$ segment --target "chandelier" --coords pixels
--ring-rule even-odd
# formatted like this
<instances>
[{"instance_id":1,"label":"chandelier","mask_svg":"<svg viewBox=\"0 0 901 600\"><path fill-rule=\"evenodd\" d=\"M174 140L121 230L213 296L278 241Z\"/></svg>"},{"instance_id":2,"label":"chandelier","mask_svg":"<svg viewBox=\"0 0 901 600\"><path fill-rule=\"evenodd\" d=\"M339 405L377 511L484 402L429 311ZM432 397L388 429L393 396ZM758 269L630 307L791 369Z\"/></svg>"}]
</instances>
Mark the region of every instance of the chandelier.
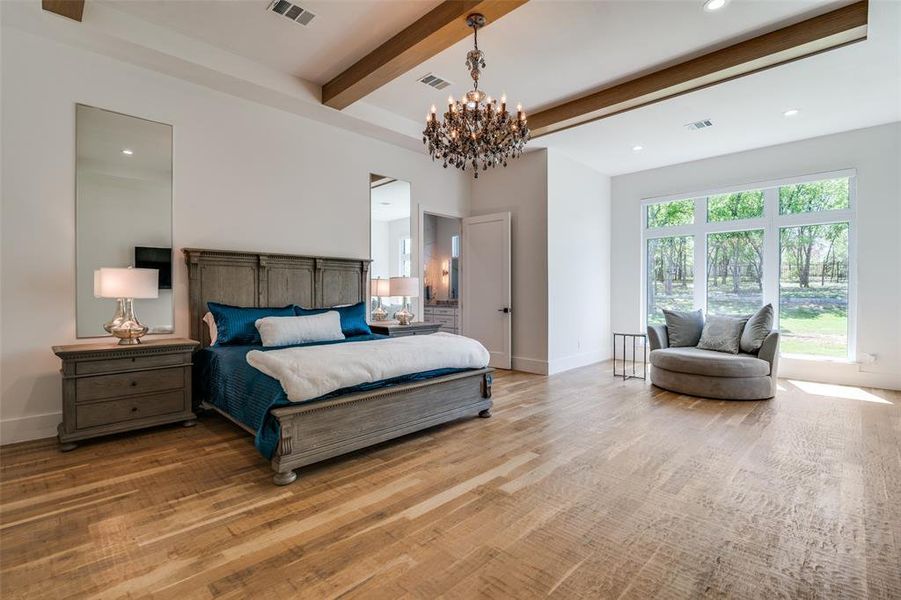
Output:
<instances>
[{"instance_id":1,"label":"chandelier","mask_svg":"<svg viewBox=\"0 0 901 600\"><path fill-rule=\"evenodd\" d=\"M483 14L472 14L467 17L467 24L474 31L474 49L467 53L466 64L474 83L473 89L458 101L451 96L448 100L448 110L443 116L443 121L439 122L434 104L427 118L423 139L433 160L442 160L445 169L449 164L465 171L467 166L471 167L476 179L479 171L500 165L507 166L507 159L519 157L529 138L526 116L520 104L515 118L507 112L505 96L499 102L478 89L481 70L486 66L483 52L478 48L477 31L487 23Z\"/></svg>"}]
</instances>

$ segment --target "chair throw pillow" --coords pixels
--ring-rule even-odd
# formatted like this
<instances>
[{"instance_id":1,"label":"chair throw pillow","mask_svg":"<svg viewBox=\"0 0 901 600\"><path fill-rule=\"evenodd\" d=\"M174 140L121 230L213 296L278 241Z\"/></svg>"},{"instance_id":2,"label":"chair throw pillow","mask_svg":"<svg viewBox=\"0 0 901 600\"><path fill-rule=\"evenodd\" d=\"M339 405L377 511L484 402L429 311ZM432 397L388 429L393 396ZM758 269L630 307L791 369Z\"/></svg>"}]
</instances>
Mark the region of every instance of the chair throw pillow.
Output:
<instances>
[{"instance_id":1,"label":"chair throw pillow","mask_svg":"<svg viewBox=\"0 0 901 600\"><path fill-rule=\"evenodd\" d=\"M666 323L667 329L667 335L670 347L693 347L697 345L701 336L704 325L704 317L701 309L694 311L675 311L662 309Z\"/></svg>"},{"instance_id":2,"label":"chair throw pillow","mask_svg":"<svg viewBox=\"0 0 901 600\"><path fill-rule=\"evenodd\" d=\"M737 317L715 316L708 315L700 340L696 346L700 349L710 350L734 354L738 354L740 349L740 341L747 319L746 317L739 318Z\"/></svg>"},{"instance_id":3,"label":"chair throw pillow","mask_svg":"<svg viewBox=\"0 0 901 600\"><path fill-rule=\"evenodd\" d=\"M750 316L744 327L740 340L740 348L742 352L756 354L760 349L765 339L772 329L774 320L774 310L772 304L767 304Z\"/></svg>"}]
</instances>

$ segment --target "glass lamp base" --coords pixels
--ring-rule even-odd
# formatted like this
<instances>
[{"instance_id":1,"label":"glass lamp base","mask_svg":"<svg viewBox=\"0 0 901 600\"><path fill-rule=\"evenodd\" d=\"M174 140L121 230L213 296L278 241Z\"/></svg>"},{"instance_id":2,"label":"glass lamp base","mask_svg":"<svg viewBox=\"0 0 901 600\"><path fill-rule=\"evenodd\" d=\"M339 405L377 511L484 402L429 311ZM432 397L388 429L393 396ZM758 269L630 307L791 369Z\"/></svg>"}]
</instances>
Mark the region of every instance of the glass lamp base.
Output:
<instances>
[{"instance_id":1,"label":"glass lamp base","mask_svg":"<svg viewBox=\"0 0 901 600\"><path fill-rule=\"evenodd\" d=\"M372 311L372 319L375 321L385 321L388 317L388 313L380 303L378 307Z\"/></svg>"},{"instance_id":2,"label":"glass lamp base","mask_svg":"<svg viewBox=\"0 0 901 600\"><path fill-rule=\"evenodd\" d=\"M406 305L405 307L400 310L401 311L396 312L394 316L397 321L399 325L409 325L412 323L415 316L409 309Z\"/></svg>"},{"instance_id":3,"label":"glass lamp base","mask_svg":"<svg viewBox=\"0 0 901 600\"><path fill-rule=\"evenodd\" d=\"M121 319L117 322L113 321L109 331L114 337L119 338L119 345L131 345L140 343L140 338L146 334L149 328L139 322L134 312L134 308L133 299L124 299L123 304L124 313Z\"/></svg>"}]
</instances>

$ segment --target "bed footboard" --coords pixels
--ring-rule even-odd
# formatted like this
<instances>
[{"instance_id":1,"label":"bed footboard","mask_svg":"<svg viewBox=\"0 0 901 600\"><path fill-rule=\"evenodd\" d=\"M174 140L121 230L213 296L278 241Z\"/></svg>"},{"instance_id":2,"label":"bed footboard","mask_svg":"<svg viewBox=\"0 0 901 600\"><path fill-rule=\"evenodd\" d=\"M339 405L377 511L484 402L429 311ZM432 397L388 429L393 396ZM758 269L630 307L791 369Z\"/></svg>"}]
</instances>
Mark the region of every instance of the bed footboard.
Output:
<instances>
[{"instance_id":1,"label":"bed footboard","mask_svg":"<svg viewBox=\"0 0 901 600\"><path fill-rule=\"evenodd\" d=\"M485 368L377 390L352 394L325 401L277 408L271 411L280 424L281 436L272 464L275 473L273 480L276 485L287 485L296 479L295 469L436 425L468 416L488 417L492 406L491 387L493 369Z\"/></svg>"}]
</instances>

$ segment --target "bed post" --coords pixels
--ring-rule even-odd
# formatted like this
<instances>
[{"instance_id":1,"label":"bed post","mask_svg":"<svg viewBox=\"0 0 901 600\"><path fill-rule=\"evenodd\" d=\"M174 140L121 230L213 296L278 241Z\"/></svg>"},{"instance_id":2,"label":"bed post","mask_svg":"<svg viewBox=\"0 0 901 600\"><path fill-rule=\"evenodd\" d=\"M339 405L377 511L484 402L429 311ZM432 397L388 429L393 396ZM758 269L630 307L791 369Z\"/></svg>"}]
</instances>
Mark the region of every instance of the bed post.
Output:
<instances>
[{"instance_id":1,"label":"bed post","mask_svg":"<svg viewBox=\"0 0 901 600\"><path fill-rule=\"evenodd\" d=\"M490 399L492 394L491 387L493 380L491 372L483 374L481 385L481 396L486 399ZM482 418L487 418L491 417L491 409L489 408L480 411L478 416Z\"/></svg>"},{"instance_id":2,"label":"bed post","mask_svg":"<svg viewBox=\"0 0 901 600\"><path fill-rule=\"evenodd\" d=\"M280 457L290 455L293 449L291 429L290 425L282 424L279 420L280 433L280 437L275 456ZM292 470L284 471L277 470L273 477L273 482L277 485L281 486L290 484L296 480L297 476L296 472ZM277 469L281 467L272 466Z\"/></svg>"}]
</instances>

